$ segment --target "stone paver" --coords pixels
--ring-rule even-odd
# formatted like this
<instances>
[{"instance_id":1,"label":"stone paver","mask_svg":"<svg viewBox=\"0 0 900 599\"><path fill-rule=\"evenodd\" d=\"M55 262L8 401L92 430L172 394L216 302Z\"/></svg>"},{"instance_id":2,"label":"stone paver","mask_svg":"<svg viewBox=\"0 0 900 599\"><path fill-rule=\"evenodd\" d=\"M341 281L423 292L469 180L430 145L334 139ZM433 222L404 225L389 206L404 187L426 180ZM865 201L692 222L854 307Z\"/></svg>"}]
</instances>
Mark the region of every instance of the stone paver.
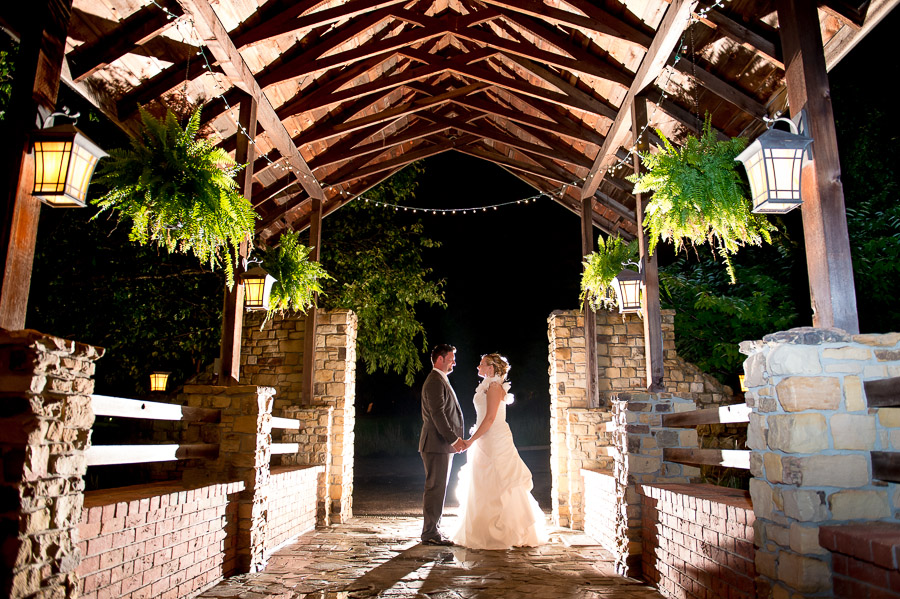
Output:
<instances>
[{"instance_id":1,"label":"stone paver","mask_svg":"<svg viewBox=\"0 0 900 599\"><path fill-rule=\"evenodd\" d=\"M615 572L611 556L590 538L576 531L551 528L551 541L546 546L502 551L469 550L459 547L435 547L418 544L421 518L382 516L353 518L349 523L320 529L306 534L271 555L264 571L230 578L200 595L203 599L352 599L387 598L474 599L522 597L537 599L660 599L661 595L643 582L618 576ZM453 518L444 517L445 528L453 528Z\"/></svg>"}]
</instances>

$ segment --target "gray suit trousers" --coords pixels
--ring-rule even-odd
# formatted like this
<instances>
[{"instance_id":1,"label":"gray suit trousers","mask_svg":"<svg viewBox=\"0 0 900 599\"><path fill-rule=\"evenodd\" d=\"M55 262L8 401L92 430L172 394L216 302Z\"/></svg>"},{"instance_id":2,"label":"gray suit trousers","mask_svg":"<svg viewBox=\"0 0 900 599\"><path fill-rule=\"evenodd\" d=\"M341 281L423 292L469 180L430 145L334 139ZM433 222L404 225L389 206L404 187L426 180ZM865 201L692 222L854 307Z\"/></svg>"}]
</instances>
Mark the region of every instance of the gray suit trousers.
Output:
<instances>
[{"instance_id":1,"label":"gray suit trousers","mask_svg":"<svg viewBox=\"0 0 900 599\"><path fill-rule=\"evenodd\" d=\"M420 452L425 469L426 477L423 499L423 511L424 519L421 539L425 540L439 537L438 525L442 515L451 469L454 453Z\"/></svg>"}]
</instances>

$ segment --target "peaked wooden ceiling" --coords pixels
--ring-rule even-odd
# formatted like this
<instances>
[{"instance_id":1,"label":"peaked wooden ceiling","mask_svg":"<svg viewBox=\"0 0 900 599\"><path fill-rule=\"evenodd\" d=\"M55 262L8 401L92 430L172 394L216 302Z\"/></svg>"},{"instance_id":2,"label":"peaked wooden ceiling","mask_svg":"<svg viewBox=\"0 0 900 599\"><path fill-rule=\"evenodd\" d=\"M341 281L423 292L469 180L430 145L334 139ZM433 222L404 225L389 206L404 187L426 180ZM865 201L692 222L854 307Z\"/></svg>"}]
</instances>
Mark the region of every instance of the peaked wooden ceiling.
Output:
<instances>
[{"instance_id":1,"label":"peaked wooden ceiling","mask_svg":"<svg viewBox=\"0 0 900 599\"><path fill-rule=\"evenodd\" d=\"M651 125L674 139L695 131L705 113L722 136L755 135L764 130L763 117L785 108L784 73L773 1L736 0L716 7L683 0L414 0L74 0L63 78L126 129L135 129L137 108L202 104L205 135L232 151L239 135L236 106L245 92L258 96L260 104L251 200L259 214L258 233L263 240L308 225L311 197L321 198L326 215L414 161L451 150L492 161L580 215L583 196L592 198L594 224L606 232L632 238L636 231L631 184L606 168L627 157L631 144L629 103L636 96L648 100ZM818 9L829 69L899 0L878 0L855 7L852 0L824 0ZM472 185L463 172L447 184Z\"/></svg>"}]
</instances>

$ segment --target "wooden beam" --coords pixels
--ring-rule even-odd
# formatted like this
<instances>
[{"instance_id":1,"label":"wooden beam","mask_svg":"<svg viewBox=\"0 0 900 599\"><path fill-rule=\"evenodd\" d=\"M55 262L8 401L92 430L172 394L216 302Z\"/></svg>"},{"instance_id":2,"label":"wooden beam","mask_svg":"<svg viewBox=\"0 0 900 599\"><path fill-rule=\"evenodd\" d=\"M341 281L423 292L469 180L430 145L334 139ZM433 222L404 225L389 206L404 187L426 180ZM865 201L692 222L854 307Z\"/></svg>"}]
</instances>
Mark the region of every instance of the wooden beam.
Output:
<instances>
[{"instance_id":1,"label":"wooden beam","mask_svg":"<svg viewBox=\"0 0 900 599\"><path fill-rule=\"evenodd\" d=\"M312 405L315 398L315 364L317 321L317 308L315 304L307 310L304 338L302 399L303 405ZM309 253L308 260L317 263L320 259L321 246L322 200L318 198L313 198L310 216Z\"/></svg>"},{"instance_id":2,"label":"wooden beam","mask_svg":"<svg viewBox=\"0 0 900 599\"><path fill-rule=\"evenodd\" d=\"M3 205L0 227L0 265L3 269L0 290L0 328L19 330L24 328L27 309L40 208L40 201L32 195L34 162L30 146L30 133L39 126L42 117L50 114L55 109L71 11L72 0L39 0L29 5L30 15L23 23L22 36L10 103L4 124L5 141L0 146L0 195Z\"/></svg>"},{"instance_id":3,"label":"wooden beam","mask_svg":"<svg viewBox=\"0 0 900 599\"><path fill-rule=\"evenodd\" d=\"M606 139L585 179L582 189L582 198L593 195L605 173L605 169L615 161L615 154L631 123L631 111L629 107L637 95L657 78L679 40L682 33L690 21L691 14L696 6L698 0L674 0L667 9L666 13L625 97L612 125L607 133Z\"/></svg>"},{"instance_id":4,"label":"wooden beam","mask_svg":"<svg viewBox=\"0 0 900 599\"><path fill-rule=\"evenodd\" d=\"M219 444L168 444L162 445L148 444L146 445L93 445L84 452L87 466L146 463L192 459L216 459L219 452Z\"/></svg>"},{"instance_id":5,"label":"wooden beam","mask_svg":"<svg viewBox=\"0 0 900 599\"><path fill-rule=\"evenodd\" d=\"M95 394L90 396L91 402L91 408L95 416L99 416L189 422L219 423L221 418L221 410L212 408L200 408L168 403L122 398Z\"/></svg>"},{"instance_id":6,"label":"wooden beam","mask_svg":"<svg viewBox=\"0 0 900 599\"><path fill-rule=\"evenodd\" d=\"M748 470L750 466L750 450L695 449L675 448L663 448L663 461L691 465L708 465Z\"/></svg>"},{"instance_id":7,"label":"wooden beam","mask_svg":"<svg viewBox=\"0 0 900 599\"><path fill-rule=\"evenodd\" d=\"M686 56L678 60L671 60L672 68L686 75L703 87L755 118L761 120L769 115L766 108L754 98L732 84L705 70L702 66L693 64Z\"/></svg>"},{"instance_id":8,"label":"wooden beam","mask_svg":"<svg viewBox=\"0 0 900 599\"><path fill-rule=\"evenodd\" d=\"M709 408L662 415L662 426L671 427L692 428L699 425L712 424L743 423L749 422L749 415L753 410L745 403Z\"/></svg>"},{"instance_id":9,"label":"wooden beam","mask_svg":"<svg viewBox=\"0 0 900 599\"><path fill-rule=\"evenodd\" d=\"M706 13L704 22L717 28L721 33L747 48L758 53L777 67L783 69L781 46L777 36L764 31L759 27L753 27L749 24L738 23L715 7ZM709 8L709 4L701 2L698 6Z\"/></svg>"},{"instance_id":10,"label":"wooden beam","mask_svg":"<svg viewBox=\"0 0 900 599\"><path fill-rule=\"evenodd\" d=\"M642 225L644 218L644 204L649 198L649 194L635 194L636 205L635 218L639 228L637 238L644 279L643 284L643 300L641 306L644 336L646 387L650 392L662 392L666 390L664 383L664 357L661 324L661 310L659 292L658 254L649 255L649 241L648 236ZM632 155L634 172L639 175L641 171L641 163L638 152L649 152L649 143L646 137L638 138L648 123L647 102L639 97L635 97L631 103L632 139L636 152Z\"/></svg>"},{"instance_id":11,"label":"wooden beam","mask_svg":"<svg viewBox=\"0 0 900 599\"><path fill-rule=\"evenodd\" d=\"M900 482L900 452L870 451L872 466L872 474L873 478L878 480L897 483Z\"/></svg>"},{"instance_id":12,"label":"wooden beam","mask_svg":"<svg viewBox=\"0 0 900 599\"><path fill-rule=\"evenodd\" d=\"M158 0L158 4L150 4L137 11L122 21L111 31L98 38L93 42L80 45L66 55L71 77L74 82L79 82L155 37L174 25L176 21L168 16L165 9L178 16L182 15L182 9L175 0Z\"/></svg>"},{"instance_id":13,"label":"wooden beam","mask_svg":"<svg viewBox=\"0 0 900 599\"><path fill-rule=\"evenodd\" d=\"M234 274L236 281L232 289L224 289L223 319L220 349L220 367L218 382L220 386L237 385L240 381L241 346L243 327L244 297L244 285L237 280L244 270L243 264L236 264ZM258 104L255 98L245 94L239 104L239 129L246 131L246 135L238 131L235 155L235 162L248 165L238 173L235 178L239 190L249 200L252 194L253 169L255 146L249 142L256 137L257 112ZM250 239L246 239L241 243L239 257L241 261L248 259Z\"/></svg>"},{"instance_id":14,"label":"wooden beam","mask_svg":"<svg viewBox=\"0 0 900 599\"><path fill-rule=\"evenodd\" d=\"M584 315L585 355L585 393L587 407L593 409L601 406L599 395L598 376L598 357L596 319L596 314L590 305L590 301L585 299L582 309ZM593 211L593 197L582 198L581 222L582 260L594 251L594 235L592 219Z\"/></svg>"},{"instance_id":15,"label":"wooden beam","mask_svg":"<svg viewBox=\"0 0 900 599\"><path fill-rule=\"evenodd\" d=\"M837 327L855 335L859 330L853 273L833 111L815 0L776 0L781 39L786 59L785 77L791 114L798 117L804 109L808 122L807 134L814 139L812 146L813 161L803 169L802 191L802 213L813 316L813 326L821 328Z\"/></svg>"},{"instance_id":16,"label":"wooden beam","mask_svg":"<svg viewBox=\"0 0 900 599\"><path fill-rule=\"evenodd\" d=\"M207 0L177 0L193 19L195 28L201 39L219 63L232 84L242 89L257 100L259 121L265 129L271 143L287 160L290 165L297 173L300 184L311 197L324 199L324 193L319 183L294 144L289 134L230 38L227 31Z\"/></svg>"},{"instance_id":17,"label":"wooden beam","mask_svg":"<svg viewBox=\"0 0 900 599\"><path fill-rule=\"evenodd\" d=\"M892 378L868 381L863 382L868 408L886 407L900 407L900 377L894 377Z\"/></svg>"}]
</instances>

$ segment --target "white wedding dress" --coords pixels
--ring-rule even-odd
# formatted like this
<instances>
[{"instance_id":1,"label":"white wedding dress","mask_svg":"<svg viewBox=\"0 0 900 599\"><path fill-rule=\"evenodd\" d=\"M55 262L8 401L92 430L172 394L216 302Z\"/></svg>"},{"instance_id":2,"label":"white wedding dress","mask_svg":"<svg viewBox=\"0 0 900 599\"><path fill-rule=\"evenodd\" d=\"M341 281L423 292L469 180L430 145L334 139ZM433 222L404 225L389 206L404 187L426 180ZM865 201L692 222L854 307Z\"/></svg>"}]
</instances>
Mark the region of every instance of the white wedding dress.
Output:
<instances>
[{"instance_id":1,"label":"white wedding dress","mask_svg":"<svg viewBox=\"0 0 900 599\"><path fill-rule=\"evenodd\" d=\"M473 434L484 419L487 407L486 393L492 382L501 383L507 394L499 406L496 418L488 431L473 443L466 452L467 462L460 470L457 494L460 504L457 530L450 537L456 544L473 549L505 549L518 546L535 546L548 542L544 526L544 515L531 493L533 486L531 473L517 452L506 418L507 402L511 403L512 395L508 394L510 383L501 381L501 377L487 377L478 386L473 400L477 416L476 425L471 429Z\"/></svg>"}]
</instances>

